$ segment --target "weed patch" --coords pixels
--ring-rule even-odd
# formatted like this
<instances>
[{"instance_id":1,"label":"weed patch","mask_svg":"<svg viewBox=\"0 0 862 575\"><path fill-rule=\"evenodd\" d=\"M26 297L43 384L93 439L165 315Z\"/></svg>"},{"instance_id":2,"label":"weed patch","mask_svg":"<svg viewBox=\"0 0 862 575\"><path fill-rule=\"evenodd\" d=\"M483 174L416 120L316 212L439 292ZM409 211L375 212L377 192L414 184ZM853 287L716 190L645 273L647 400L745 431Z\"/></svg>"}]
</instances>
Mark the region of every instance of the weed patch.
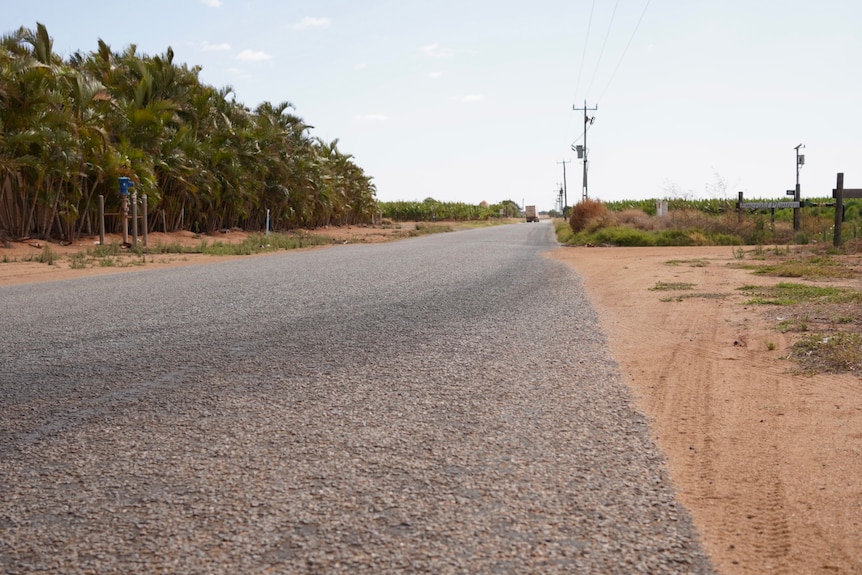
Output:
<instances>
[{"instance_id":1,"label":"weed patch","mask_svg":"<svg viewBox=\"0 0 862 575\"><path fill-rule=\"evenodd\" d=\"M658 281L654 287L650 288L649 287L650 291L677 291L690 290L694 288L695 284L684 282L666 282Z\"/></svg>"},{"instance_id":2,"label":"weed patch","mask_svg":"<svg viewBox=\"0 0 862 575\"><path fill-rule=\"evenodd\" d=\"M780 283L773 286L764 286L746 285L737 289L753 297L745 303L759 305L791 305L805 303L840 304L845 303L862 303L862 292L843 288L823 286L814 286L792 283Z\"/></svg>"},{"instance_id":3,"label":"weed patch","mask_svg":"<svg viewBox=\"0 0 862 575\"><path fill-rule=\"evenodd\" d=\"M439 224L427 224L417 223L415 229L409 232L409 237L414 237L439 233L446 233L454 231L453 227L449 225Z\"/></svg>"},{"instance_id":4,"label":"weed patch","mask_svg":"<svg viewBox=\"0 0 862 575\"><path fill-rule=\"evenodd\" d=\"M814 373L825 372L829 373L862 372L862 333L837 332L828 334L820 333L805 335L792 346L791 357L796 360L803 370Z\"/></svg>"},{"instance_id":5,"label":"weed patch","mask_svg":"<svg viewBox=\"0 0 862 575\"><path fill-rule=\"evenodd\" d=\"M691 299L724 299L730 296L729 294L721 293L684 293L662 298L658 301L665 302L680 302Z\"/></svg>"},{"instance_id":6,"label":"weed patch","mask_svg":"<svg viewBox=\"0 0 862 575\"><path fill-rule=\"evenodd\" d=\"M667 265L676 266L684 265L688 267L706 267L710 265L709 261L701 258L701 259L675 260L669 260L665 262Z\"/></svg>"},{"instance_id":7,"label":"weed patch","mask_svg":"<svg viewBox=\"0 0 862 575\"><path fill-rule=\"evenodd\" d=\"M45 263L49 265L54 265L60 257L57 253L52 250L47 243L39 255L35 256L35 261L41 263Z\"/></svg>"},{"instance_id":8,"label":"weed patch","mask_svg":"<svg viewBox=\"0 0 862 575\"><path fill-rule=\"evenodd\" d=\"M172 253L177 254L188 253L190 250L185 246L179 242L173 242L166 244L159 242L154 246L148 246L147 251L148 253L163 254L167 254Z\"/></svg>"},{"instance_id":9,"label":"weed patch","mask_svg":"<svg viewBox=\"0 0 862 575\"><path fill-rule=\"evenodd\" d=\"M87 250L87 254L94 258L101 258L111 256L119 256L122 252L121 245L117 242L113 242L105 245L98 245Z\"/></svg>"},{"instance_id":10,"label":"weed patch","mask_svg":"<svg viewBox=\"0 0 862 575\"><path fill-rule=\"evenodd\" d=\"M85 269L89 267L89 261L87 255L81 252L76 253L69 255L69 261L70 269Z\"/></svg>"},{"instance_id":11,"label":"weed patch","mask_svg":"<svg viewBox=\"0 0 862 575\"><path fill-rule=\"evenodd\" d=\"M780 321L777 326L778 331L782 333L796 332L800 333L809 331L808 322L800 318L784 319Z\"/></svg>"},{"instance_id":12,"label":"weed patch","mask_svg":"<svg viewBox=\"0 0 862 575\"><path fill-rule=\"evenodd\" d=\"M859 275L855 269L847 265L838 262L827 256L812 256L812 257L767 264L753 267L755 274L778 277L795 278L814 280L839 278L843 279L854 278Z\"/></svg>"}]
</instances>

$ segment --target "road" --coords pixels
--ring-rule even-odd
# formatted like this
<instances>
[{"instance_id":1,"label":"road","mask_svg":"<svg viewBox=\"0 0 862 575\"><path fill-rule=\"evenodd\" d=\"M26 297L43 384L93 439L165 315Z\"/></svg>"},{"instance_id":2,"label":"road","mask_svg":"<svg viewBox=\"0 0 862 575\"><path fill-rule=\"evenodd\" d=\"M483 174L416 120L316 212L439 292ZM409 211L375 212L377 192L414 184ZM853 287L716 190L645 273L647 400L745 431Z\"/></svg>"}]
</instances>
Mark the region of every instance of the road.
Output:
<instances>
[{"instance_id":1,"label":"road","mask_svg":"<svg viewBox=\"0 0 862 575\"><path fill-rule=\"evenodd\" d=\"M501 226L371 245L353 245L195 266L0 288L0 568L6 573L638 573L712 573L686 511L677 503L643 415L636 411L574 272L541 254L556 246L550 224Z\"/></svg>"}]
</instances>

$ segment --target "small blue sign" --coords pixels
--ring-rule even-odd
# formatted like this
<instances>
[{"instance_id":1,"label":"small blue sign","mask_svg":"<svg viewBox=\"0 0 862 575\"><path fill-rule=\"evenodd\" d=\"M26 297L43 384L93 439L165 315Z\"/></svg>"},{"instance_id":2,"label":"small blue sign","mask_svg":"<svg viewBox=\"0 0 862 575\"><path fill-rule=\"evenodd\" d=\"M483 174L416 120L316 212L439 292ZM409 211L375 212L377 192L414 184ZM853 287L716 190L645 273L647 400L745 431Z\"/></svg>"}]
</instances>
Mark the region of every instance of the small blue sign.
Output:
<instances>
[{"instance_id":1,"label":"small blue sign","mask_svg":"<svg viewBox=\"0 0 862 575\"><path fill-rule=\"evenodd\" d=\"M129 195L129 188L134 187L134 182L130 178L126 177L119 177L118 180L119 180L120 194L123 195Z\"/></svg>"}]
</instances>

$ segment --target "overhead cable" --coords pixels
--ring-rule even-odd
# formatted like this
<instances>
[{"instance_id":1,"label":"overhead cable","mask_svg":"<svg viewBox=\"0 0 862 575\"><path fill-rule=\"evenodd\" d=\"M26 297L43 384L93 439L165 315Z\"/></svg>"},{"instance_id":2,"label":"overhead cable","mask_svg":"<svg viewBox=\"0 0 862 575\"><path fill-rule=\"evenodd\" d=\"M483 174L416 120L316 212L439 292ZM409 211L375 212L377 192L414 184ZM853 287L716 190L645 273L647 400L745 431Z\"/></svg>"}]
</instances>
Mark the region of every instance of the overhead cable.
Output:
<instances>
[{"instance_id":1,"label":"overhead cable","mask_svg":"<svg viewBox=\"0 0 862 575\"><path fill-rule=\"evenodd\" d=\"M601 48L590 82L586 91L587 96L589 96L591 90L598 70L600 66L611 29L613 25L619 2L619 0L616 1L612 14Z\"/></svg>"},{"instance_id":2,"label":"overhead cable","mask_svg":"<svg viewBox=\"0 0 862 575\"><path fill-rule=\"evenodd\" d=\"M587 48L590 34L591 26L595 5L595 0L593 0L589 17L586 37L585 40L581 64L575 91L574 97L577 97L587 52Z\"/></svg>"},{"instance_id":3,"label":"overhead cable","mask_svg":"<svg viewBox=\"0 0 862 575\"><path fill-rule=\"evenodd\" d=\"M643 10L621 56L606 86L597 100L597 103L602 100L610 85L614 79L619 69L621 64L625 57L650 4L651 0L647 0Z\"/></svg>"}]
</instances>

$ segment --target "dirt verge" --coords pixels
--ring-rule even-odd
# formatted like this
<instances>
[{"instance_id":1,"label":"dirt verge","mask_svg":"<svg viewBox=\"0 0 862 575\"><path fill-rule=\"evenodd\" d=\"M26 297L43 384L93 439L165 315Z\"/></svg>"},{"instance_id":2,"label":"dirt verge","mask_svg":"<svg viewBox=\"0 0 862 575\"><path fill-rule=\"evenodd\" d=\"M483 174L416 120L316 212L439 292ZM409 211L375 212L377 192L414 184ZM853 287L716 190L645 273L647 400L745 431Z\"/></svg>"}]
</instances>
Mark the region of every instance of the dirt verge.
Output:
<instances>
[{"instance_id":1,"label":"dirt verge","mask_svg":"<svg viewBox=\"0 0 862 575\"><path fill-rule=\"evenodd\" d=\"M9 243L7 247L0 246L0 286L41 281L52 281L94 275L100 275L221 261L237 256L216 256L197 253L154 253L138 256L125 249L119 258L99 258L82 268L76 268L69 256L95 250L99 245L99 237L83 237L68 245L36 239L28 239ZM302 234L324 236L334 244L353 243L375 243L404 237L417 227L414 222L389 226L375 226L326 227L313 230L303 230ZM176 244L190 248L200 246L202 242L233 244L244 242L252 234L236 230L210 235L202 235L189 232L149 233L148 246L169 245ZM116 234L107 234L104 245L121 244L123 236ZM50 264L37 259L43 259L47 249L50 254L57 256L57 260Z\"/></svg>"},{"instance_id":2,"label":"dirt verge","mask_svg":"<svg viewBox=\"0 0 862 575\"><path fill-rule=\"evenodd\" d=\"M735 265L732 247L671 248L561 248L551 256L570 265L581 275L590 298L598 310L613 353L642 410L651 418L652 432L666 457L681 500L691 511L710 557L723 574L800 573L862 573L862 379L853 374L802 376L786 358L791 337L774 330L782 313L781 307L745 305L746 297L736 289L744 285L777 283L778 279L758 276ZM690 288L686 298L668 297L673 288ZM862 281L846 282L862 290Z\"/></svg>"}]
</instances>

